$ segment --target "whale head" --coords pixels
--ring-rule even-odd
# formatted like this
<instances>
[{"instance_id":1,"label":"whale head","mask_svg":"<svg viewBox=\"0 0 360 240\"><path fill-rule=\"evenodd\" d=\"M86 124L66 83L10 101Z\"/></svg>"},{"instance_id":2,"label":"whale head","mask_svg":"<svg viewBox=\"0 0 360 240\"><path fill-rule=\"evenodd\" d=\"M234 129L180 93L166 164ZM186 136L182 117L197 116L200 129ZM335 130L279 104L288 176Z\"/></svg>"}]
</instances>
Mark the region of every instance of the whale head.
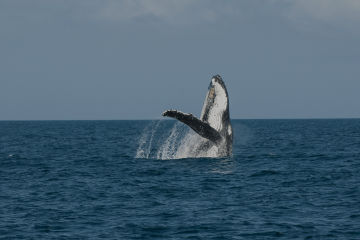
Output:
<instances>
[{"instance_id":1,"label":"whale head","mask_svg":"<svg viewBox=\"0 0 360 240\"><path fill-rule=\"evenodd\" d=\"M230 120L229 111L229 102L227 90L224 83L222 79L218 74L212 77L205 100L203 106L200 119L205 122L206 122L212 127L218 131L221 131L227 124Z\"/></svg>"}]
</instances>

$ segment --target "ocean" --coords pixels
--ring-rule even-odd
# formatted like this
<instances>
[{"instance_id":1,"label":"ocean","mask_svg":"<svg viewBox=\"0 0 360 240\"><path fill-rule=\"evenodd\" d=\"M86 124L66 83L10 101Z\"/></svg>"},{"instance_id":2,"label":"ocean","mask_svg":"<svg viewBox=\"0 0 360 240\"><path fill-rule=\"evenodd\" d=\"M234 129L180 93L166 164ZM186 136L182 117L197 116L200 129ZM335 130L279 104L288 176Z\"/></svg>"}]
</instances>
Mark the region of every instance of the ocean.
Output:
<instances>
[{"instance_id":1,"label":"ocean","mask_svg":"<svg viewBox=\"0 0 360 240\"><path fill-rule=\"evenodd\" d=\"M360 119L326 119L320 120L232 120L234 136L233 156L225 158L212 157L192 158L181 146L190 130L181 124L171 120L141 121L0 121L0 239L313 239L360 239Z\"/></svg>"}]
</instances>

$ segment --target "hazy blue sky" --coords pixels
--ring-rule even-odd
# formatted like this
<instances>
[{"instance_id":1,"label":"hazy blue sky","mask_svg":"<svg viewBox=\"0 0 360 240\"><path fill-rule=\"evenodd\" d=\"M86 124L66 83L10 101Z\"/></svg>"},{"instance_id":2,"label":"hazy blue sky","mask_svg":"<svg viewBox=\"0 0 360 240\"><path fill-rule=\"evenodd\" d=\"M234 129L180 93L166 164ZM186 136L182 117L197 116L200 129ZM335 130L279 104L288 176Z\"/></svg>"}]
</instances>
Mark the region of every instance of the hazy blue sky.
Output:
<instances>
[{"instance_id":1,"label":"hazy blue sky","mask_svg":"<svg viewBox=\"0 0 360 240\"><path fill-rule=\"evenodd\" d=\"M211 76L219 73L226 83L230 97L231 118L303 118L360 117L360 0L242 0L217 1L213 0L79 0L75 1L23 0L0 0L0 119L149 119L160 118L162 111L169 108L174 108L199 115Z\"/></svg>"}]
</instances>

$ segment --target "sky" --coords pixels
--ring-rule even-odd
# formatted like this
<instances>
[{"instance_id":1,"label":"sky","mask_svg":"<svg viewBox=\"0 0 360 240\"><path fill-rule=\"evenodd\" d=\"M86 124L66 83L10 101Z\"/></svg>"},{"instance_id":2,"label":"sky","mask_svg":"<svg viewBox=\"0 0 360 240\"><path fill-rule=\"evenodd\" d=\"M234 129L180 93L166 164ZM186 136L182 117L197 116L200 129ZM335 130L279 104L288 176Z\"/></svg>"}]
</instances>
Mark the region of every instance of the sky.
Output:
<instances>
[{"instance_id":1,"label":"sky","mask_svg":"<svg viewBox=\"0 0 360 240\"><path fill-rule=\"evenodd\" d=\"M360 0L229 0L225 1L205 0L53 0L0 0L0 120L104 120L131 119L160 119L163 111L170 108L192 113L199 116L211 77L216 74L221 75L227 87L230 101L230 114L232 119L275 118L360 118Z\"/></svg>"}]
</instances>

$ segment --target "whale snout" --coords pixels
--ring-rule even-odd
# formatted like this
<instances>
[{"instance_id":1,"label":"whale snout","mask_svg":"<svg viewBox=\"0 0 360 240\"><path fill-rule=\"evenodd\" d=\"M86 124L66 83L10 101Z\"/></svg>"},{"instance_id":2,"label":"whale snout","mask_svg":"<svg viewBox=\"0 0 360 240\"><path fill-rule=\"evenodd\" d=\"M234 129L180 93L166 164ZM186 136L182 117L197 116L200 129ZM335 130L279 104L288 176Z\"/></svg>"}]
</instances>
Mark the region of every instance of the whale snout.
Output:
<instances>
[{"instance_id":1,"label":"whale snout","mask_svg":"<svg viewBox=\"0 0 360 240\"><path fill-rule=\"evenodd\" d=\"M215 75L212 77L211 84L211 85L215 85L215 83L218 83L223 86L224 84L224 83L220 75Z\"/></svg>"},{"instance_id":2,"label":"whale snout","mask_svg":"<svg viewBox=\"0 0 360 240\"><path fill-rule=\"evenodd\" d=\"M225 85L223 80L222 79L220 75L214 75L212 78L208 89L212 88L213 87L218 84L219 85L224 89L225 89Z\"/></svg>"},{"instance_id":3,"label":"whale snout","mask_svg":"<svg viewBox=\"0 0 360 240\"><path fill-rule=\"evenodd\" d=\"M216 81L221 81L222 83L222 79L221 76L217 74L218 75L215 75L211 78Z\"/></svg>"}]
</instances>

